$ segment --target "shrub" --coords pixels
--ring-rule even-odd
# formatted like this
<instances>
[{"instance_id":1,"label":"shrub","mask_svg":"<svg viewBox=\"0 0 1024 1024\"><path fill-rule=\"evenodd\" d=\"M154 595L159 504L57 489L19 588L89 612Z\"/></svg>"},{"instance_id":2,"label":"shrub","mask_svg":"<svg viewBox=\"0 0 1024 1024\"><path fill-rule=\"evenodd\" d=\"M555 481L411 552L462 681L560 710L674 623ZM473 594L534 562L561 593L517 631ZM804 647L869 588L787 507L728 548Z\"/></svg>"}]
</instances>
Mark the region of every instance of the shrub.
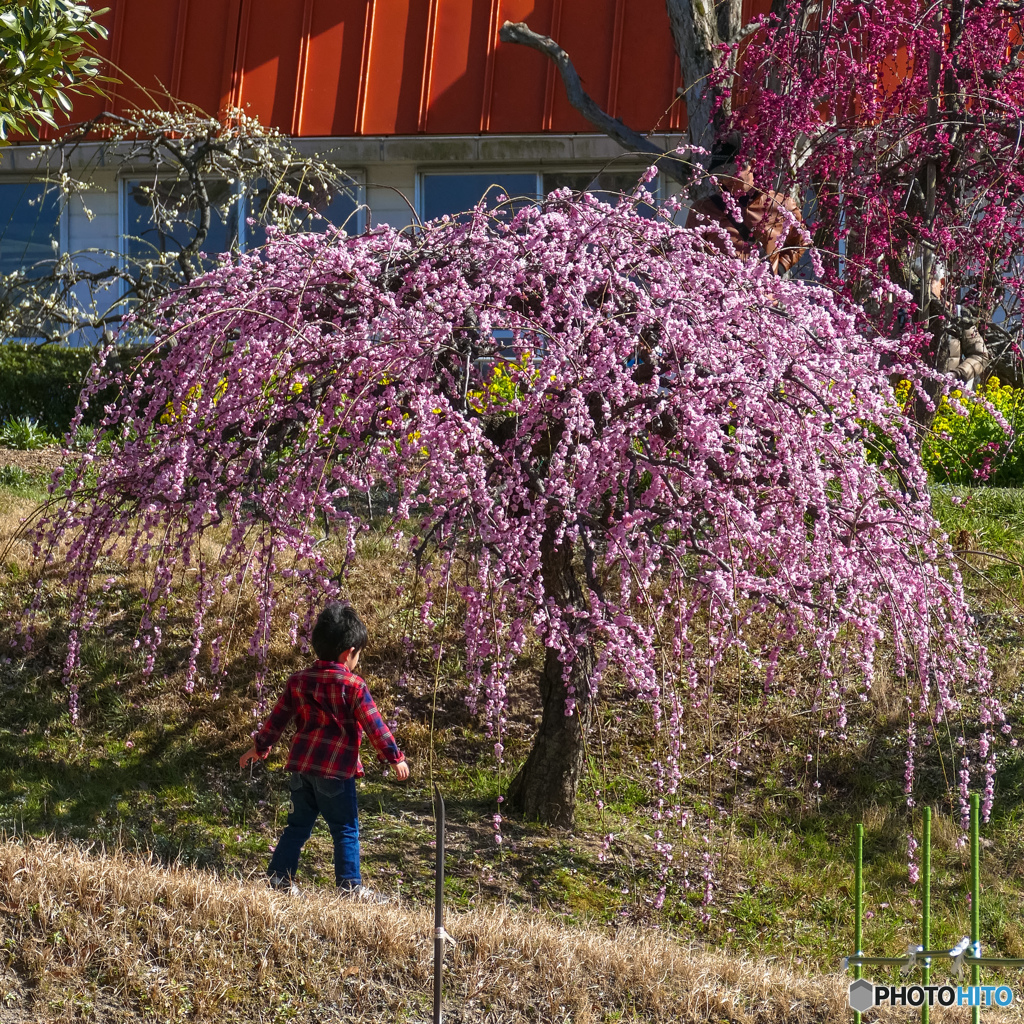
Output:
<instances>
[{"instance_id":1,"label":"shrub","mask_svg":"<svg viewBox=\"0 0 1024 1024\"><path fill-rule=\"evenodd\" d=\"M17 466L9 465L4 465L0 467L0 486L18 489L30 486L34 482L32 475L22 468Z\"/></svg>"},{"instance_id":2,"label":"shrub","mask_svg":"<svg viewBox=\"0 0 1024 1024\"><path fill-rule=\"evenodd\" d=\"M1024 423L1024 389L1001 384L998 378L991 377L979 394L956 391L941 400L931 427L922 444L922 458L932 481L955 484L976 484L982 481L995 486L1013 486L1024 483L1024 439L1020 436ZM999 413L1011 430L1006 430L993 413L993 409Z\"/></svg>"},{"instance_id":3,"label":"shrub","mask_svg":"<svg viewBox=\"0 0 1024 1024\"><path fill-rule=\"evenodd\" d=\"M0 424L27 417L37 422L39 427L58 438L66 433L76 408L81 390L94 358L93 350L86 348L67 348L7 343L0 345ZM83 415L83 425L94 426L102 416L104 406L117 398L116 391L110 390L95 396L92 405ZM138 359L148 347L120 348L107 358L107 367L121 367Z\"/></svg>"},{"instance_id":4,"label":"shrub","mask_svg":"<svg viewBox=\"0 0 1024 1024\"><path fill-rule=\"evenodd\" d=\"M91 349L55 348L9 343L0 345L0 422L29 417L53 434L64 434L74 413L81 388L93 360Z\"/></svg>"},{"instance_id":5,"label":"shrub","mask_svg":"<svg viewBox=\"0 0 1024 1024\"><path fill-rule=\"evenodd\" d=\"M28 416L9 419L0 426L0 445L9 448L21 450L36 450L47 446L56 443L57 439L44 428L39 426L36 420Z\"/></svg>"}]
</instances>

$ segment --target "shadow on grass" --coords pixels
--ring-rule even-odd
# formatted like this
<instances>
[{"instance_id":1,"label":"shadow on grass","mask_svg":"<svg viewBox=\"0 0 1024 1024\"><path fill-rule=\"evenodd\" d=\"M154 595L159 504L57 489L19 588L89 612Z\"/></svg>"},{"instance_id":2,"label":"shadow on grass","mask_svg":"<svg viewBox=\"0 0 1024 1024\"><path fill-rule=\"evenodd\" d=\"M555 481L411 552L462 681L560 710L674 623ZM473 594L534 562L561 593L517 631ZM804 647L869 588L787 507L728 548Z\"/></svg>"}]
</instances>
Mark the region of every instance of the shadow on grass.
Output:
<instances>
[{"instance_id":1,"label":"shadow on grass","mask_svg":"<svg viewBox=\"0 0 1024 1024\"><path fill-rule=\"evenodd\" d=\"M206 692L186 695L168 681L174 664L159 664L151 682L142 682L122 644L112 638L102 659L96 650L83 652L93 678L81 695L81 722L71 724L66 696L48 653L61 649L62 637L50 635L38 641L30 659L0 664L0 827L9 833L58 836L152 853L162 862L182 861L200 867L238 873L263 870L288 813L287 775L283 770L289 739L287 732L267 763L240 770L237 759L250 743L254 721L250 684L254 666L243 659L231 665L219 701ZM513 849L497 850L490 818L498 810L498 783L489 740L474 731L460 693L444 693L438 699L437 779L445 793L449 825L449 872L456 901L465 903L495 888L487 879L494 865L530 867ZM430 700L410 695L404 699L405 730L419 745L413 759L413 778L405 785L383 776L372 747L364 743L363 758L368 776L359 784L364 869L386 888L428 898L433 866L433 812L427 751ZM330 837L321 822L303 854L301 876L318 884L333 884ZM543 827L508 823L504 834L513 847L524 837L551 836ZM302 663L297 657L274 674L283 678Z\"/></svg>"}]
</instances>

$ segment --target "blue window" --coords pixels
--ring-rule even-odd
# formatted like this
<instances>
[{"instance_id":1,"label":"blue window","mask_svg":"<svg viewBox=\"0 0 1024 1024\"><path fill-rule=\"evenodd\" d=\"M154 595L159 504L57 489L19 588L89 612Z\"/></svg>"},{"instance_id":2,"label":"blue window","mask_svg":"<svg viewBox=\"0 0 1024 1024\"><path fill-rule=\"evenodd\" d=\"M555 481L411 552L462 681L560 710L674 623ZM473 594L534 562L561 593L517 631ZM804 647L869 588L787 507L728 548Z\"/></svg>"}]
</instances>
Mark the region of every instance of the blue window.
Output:
<instances>
[{"instance_id":1,"label":"blue window","mask_svg":"<svg viewBox=\"0 0 1024 1024\"><path fill-rule=\"evenodd\" d=\"M126 256L137 259L152 259L164 254L178 254L190 244L198 227L200 214L187 183L152 179L136 179L124 181L124 210L123 251ZM238 247L239 199L226 181L210 180L206 185L211 204L211 217L209 231L199 250L211 255L225 252Z\"/></svg>"},{"instance_id":2,"label":"blue window","mask_svg":"<svg viewBox=\"0 0 1024 1024\"><path fill-rule=\"evenodd\" d=\"M249 249L263 244L266 240L266 225L275 223L281 224L291 231L323 232L330 226L342 228L350 235L360 233L364 222L359 183L345 175L341 180L327 181L290 177L274 184L261 178L247 200L247 218L252 218L257 223L245 225L245 248ZM321 220L306 209L280 205L276 197L282 194L295 196L321 216Z\"/></svg>"},{"instance_id":3,"label":"blue window","mask_svg":"<svg viewBox=\"0 0 1024 1024\"><path fill-rule=\"evenodd\" d=\"M40 275L49 271L57 257L60 238L60 200L58 190L39 183L2 183L0 187L0 274L6 275L22 268L28 277Z\"/></svg>"},{"instance_id":4,"label":"blue window","mask_svg":"<svg viewBox=\"0 0 1024 1024\"><path fill-rule=\"evenodd\" d=\"M421 175L420 213L423 220L429 220L445 215L458 215L475 206L482 198L486 198L488 208L496 207L498 195L505 194L512 200L535 202L538 197L538 175L534 173L499 173L428 173Z\"/></svg>"},{"instance_id":5,"label":"blue window","mask_svg":"<svg viewBox=\"0 0 1024 1024\"><path fill-rule=\"evenodd\" d=\"M569 188L576 192L589 192L601 200L615 206L635 190L641 173L638 169L633 171L595 172L579 172L575 171L548 173L543 174L543 192L545 196L556 189ZM651 217L655 216L658 197L658 184L656 179L643 187L650 196L650 201L638 203L636 209L641 216Z\"/></svg>"}]
</instances>

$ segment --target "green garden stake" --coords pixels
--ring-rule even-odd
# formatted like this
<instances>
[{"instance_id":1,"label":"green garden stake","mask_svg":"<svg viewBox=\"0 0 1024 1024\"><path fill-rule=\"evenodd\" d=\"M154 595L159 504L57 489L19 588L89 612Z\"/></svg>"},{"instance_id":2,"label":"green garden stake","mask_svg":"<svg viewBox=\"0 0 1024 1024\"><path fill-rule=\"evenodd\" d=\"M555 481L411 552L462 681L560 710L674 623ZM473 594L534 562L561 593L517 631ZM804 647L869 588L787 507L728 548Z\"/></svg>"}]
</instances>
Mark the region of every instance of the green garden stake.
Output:
<instances>
[{"instance_id":1,"label":"green garden stake","mask_svg":"<svg viewBox=\"0 0 1024 1024\"><path fill-rule=\"evenodd\" d=\"M979 838L980 818L980 796L976 793L971 795L970 814L971 876L971 956L977 957L981 956L980 933L980 842ZM980 966L973 963L971 973L971 982L974 987L980 985ZM980 1024L980 1007L975 1005L972 1009L972 1024Z\"/></svg>"},{"instance_id":2,"label":"green garden stake","mask_svg":"<svg viewBox=\"0 0 1024 1024\"><path fill-rule=\"evenodd\" d=\"M931 807L925 807L923 811L922 862L922 947L926 950L930 948L930 883L931 861ZM930 982L930 958L925 958L922 973L922 985L927 986ZM921 1008L921 1024L929 1024L929 1002L923 1001Z\"/></svg>"},{"instance_id":3,"label":"green garden stake","mask_svg":"<svg viewBox=\"0 0 1024 1024\"><path fill-rule=\"evenodd\" d=\"M908 956L865 956L863 952L863 849L864 825L856 825L853 834L853 850L855 865L854 912L855 949L852 956L843 957L844 969L853 966L855 982L863 980L863 965L901 968L905 971L918 967L923 971L921 985L931 988L930 996L947 987L931 985L932 959L951 960L959 982L962 959L967 959L971 967L970 988L981 998L971 1008L971 1024L980 1024L982 1005L1006 1006L1013 1001L1013 992L1005 985L981 987L981 966L997 969L1024 969L1024 958L982 956L981 940L980 827L980 796L973 794L970 803L970 939L965 938L952 949L931 949L931 843L932 809L923 808L921 899L921 944L907 947ZM860 1011L854 1010L854 1023L859 1024L873 1002L871 990L865 985L865 992L850 993L851 1005L863 1007ZM930 1015L929 1005L926 999L920 1006L920 1020L928 1024ZM911 993L908 987L902 996L902 1006L916 1005L906 1002ZM890 1003L896 1005L895 990L890 989Z\"/></svg>"},{"instance_id":4,"label":"green garden stake","mask_svg":"<svg viewBox=\"0 0 1024 1024\"><path fill-rule=\"evenodd\" d=\"M855 923L854 952L858 957L862 955L862 922L863 900L863 846L864 828L863 824L856 824L854 832L855 888ZM862 967L858 963L854 969L855 980L859 980L862 976ZM854 1011L854 1024L861 1024L862 1016L859 1011Z\"/></svg>"}]
</instances>

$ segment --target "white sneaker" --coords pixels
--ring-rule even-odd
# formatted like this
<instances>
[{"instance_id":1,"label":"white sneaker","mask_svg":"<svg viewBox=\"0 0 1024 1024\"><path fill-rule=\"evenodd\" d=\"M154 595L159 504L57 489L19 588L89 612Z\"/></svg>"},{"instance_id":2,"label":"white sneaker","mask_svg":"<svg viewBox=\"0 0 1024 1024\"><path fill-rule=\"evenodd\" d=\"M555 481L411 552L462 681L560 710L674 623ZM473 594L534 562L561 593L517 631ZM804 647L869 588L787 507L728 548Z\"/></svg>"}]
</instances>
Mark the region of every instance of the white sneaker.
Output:
<instances>
[{"instance_id":1,"label":"white sneaker","mask_svg":"<svg viewBox=\"0 0 1024 1024\"><path fill-rule=\"evenodd\" d=\"M386 904L391 902L391 898L364 885L361 884L353 887L338 886L338 893L344 897L358 901L379 904Z\"/></svg>"},{"instance_id":2,"label":"white sneaker","mask_svg":"<svg viewBox=\"0 0 1024 1024\"><path fill-rule=\"evenodd\" d=\"M268 885L275 890L287 893L292 896L298 896L302 893L296 882L286 876L271 875L268 878Z\"/></svg>"}]
</instances>

